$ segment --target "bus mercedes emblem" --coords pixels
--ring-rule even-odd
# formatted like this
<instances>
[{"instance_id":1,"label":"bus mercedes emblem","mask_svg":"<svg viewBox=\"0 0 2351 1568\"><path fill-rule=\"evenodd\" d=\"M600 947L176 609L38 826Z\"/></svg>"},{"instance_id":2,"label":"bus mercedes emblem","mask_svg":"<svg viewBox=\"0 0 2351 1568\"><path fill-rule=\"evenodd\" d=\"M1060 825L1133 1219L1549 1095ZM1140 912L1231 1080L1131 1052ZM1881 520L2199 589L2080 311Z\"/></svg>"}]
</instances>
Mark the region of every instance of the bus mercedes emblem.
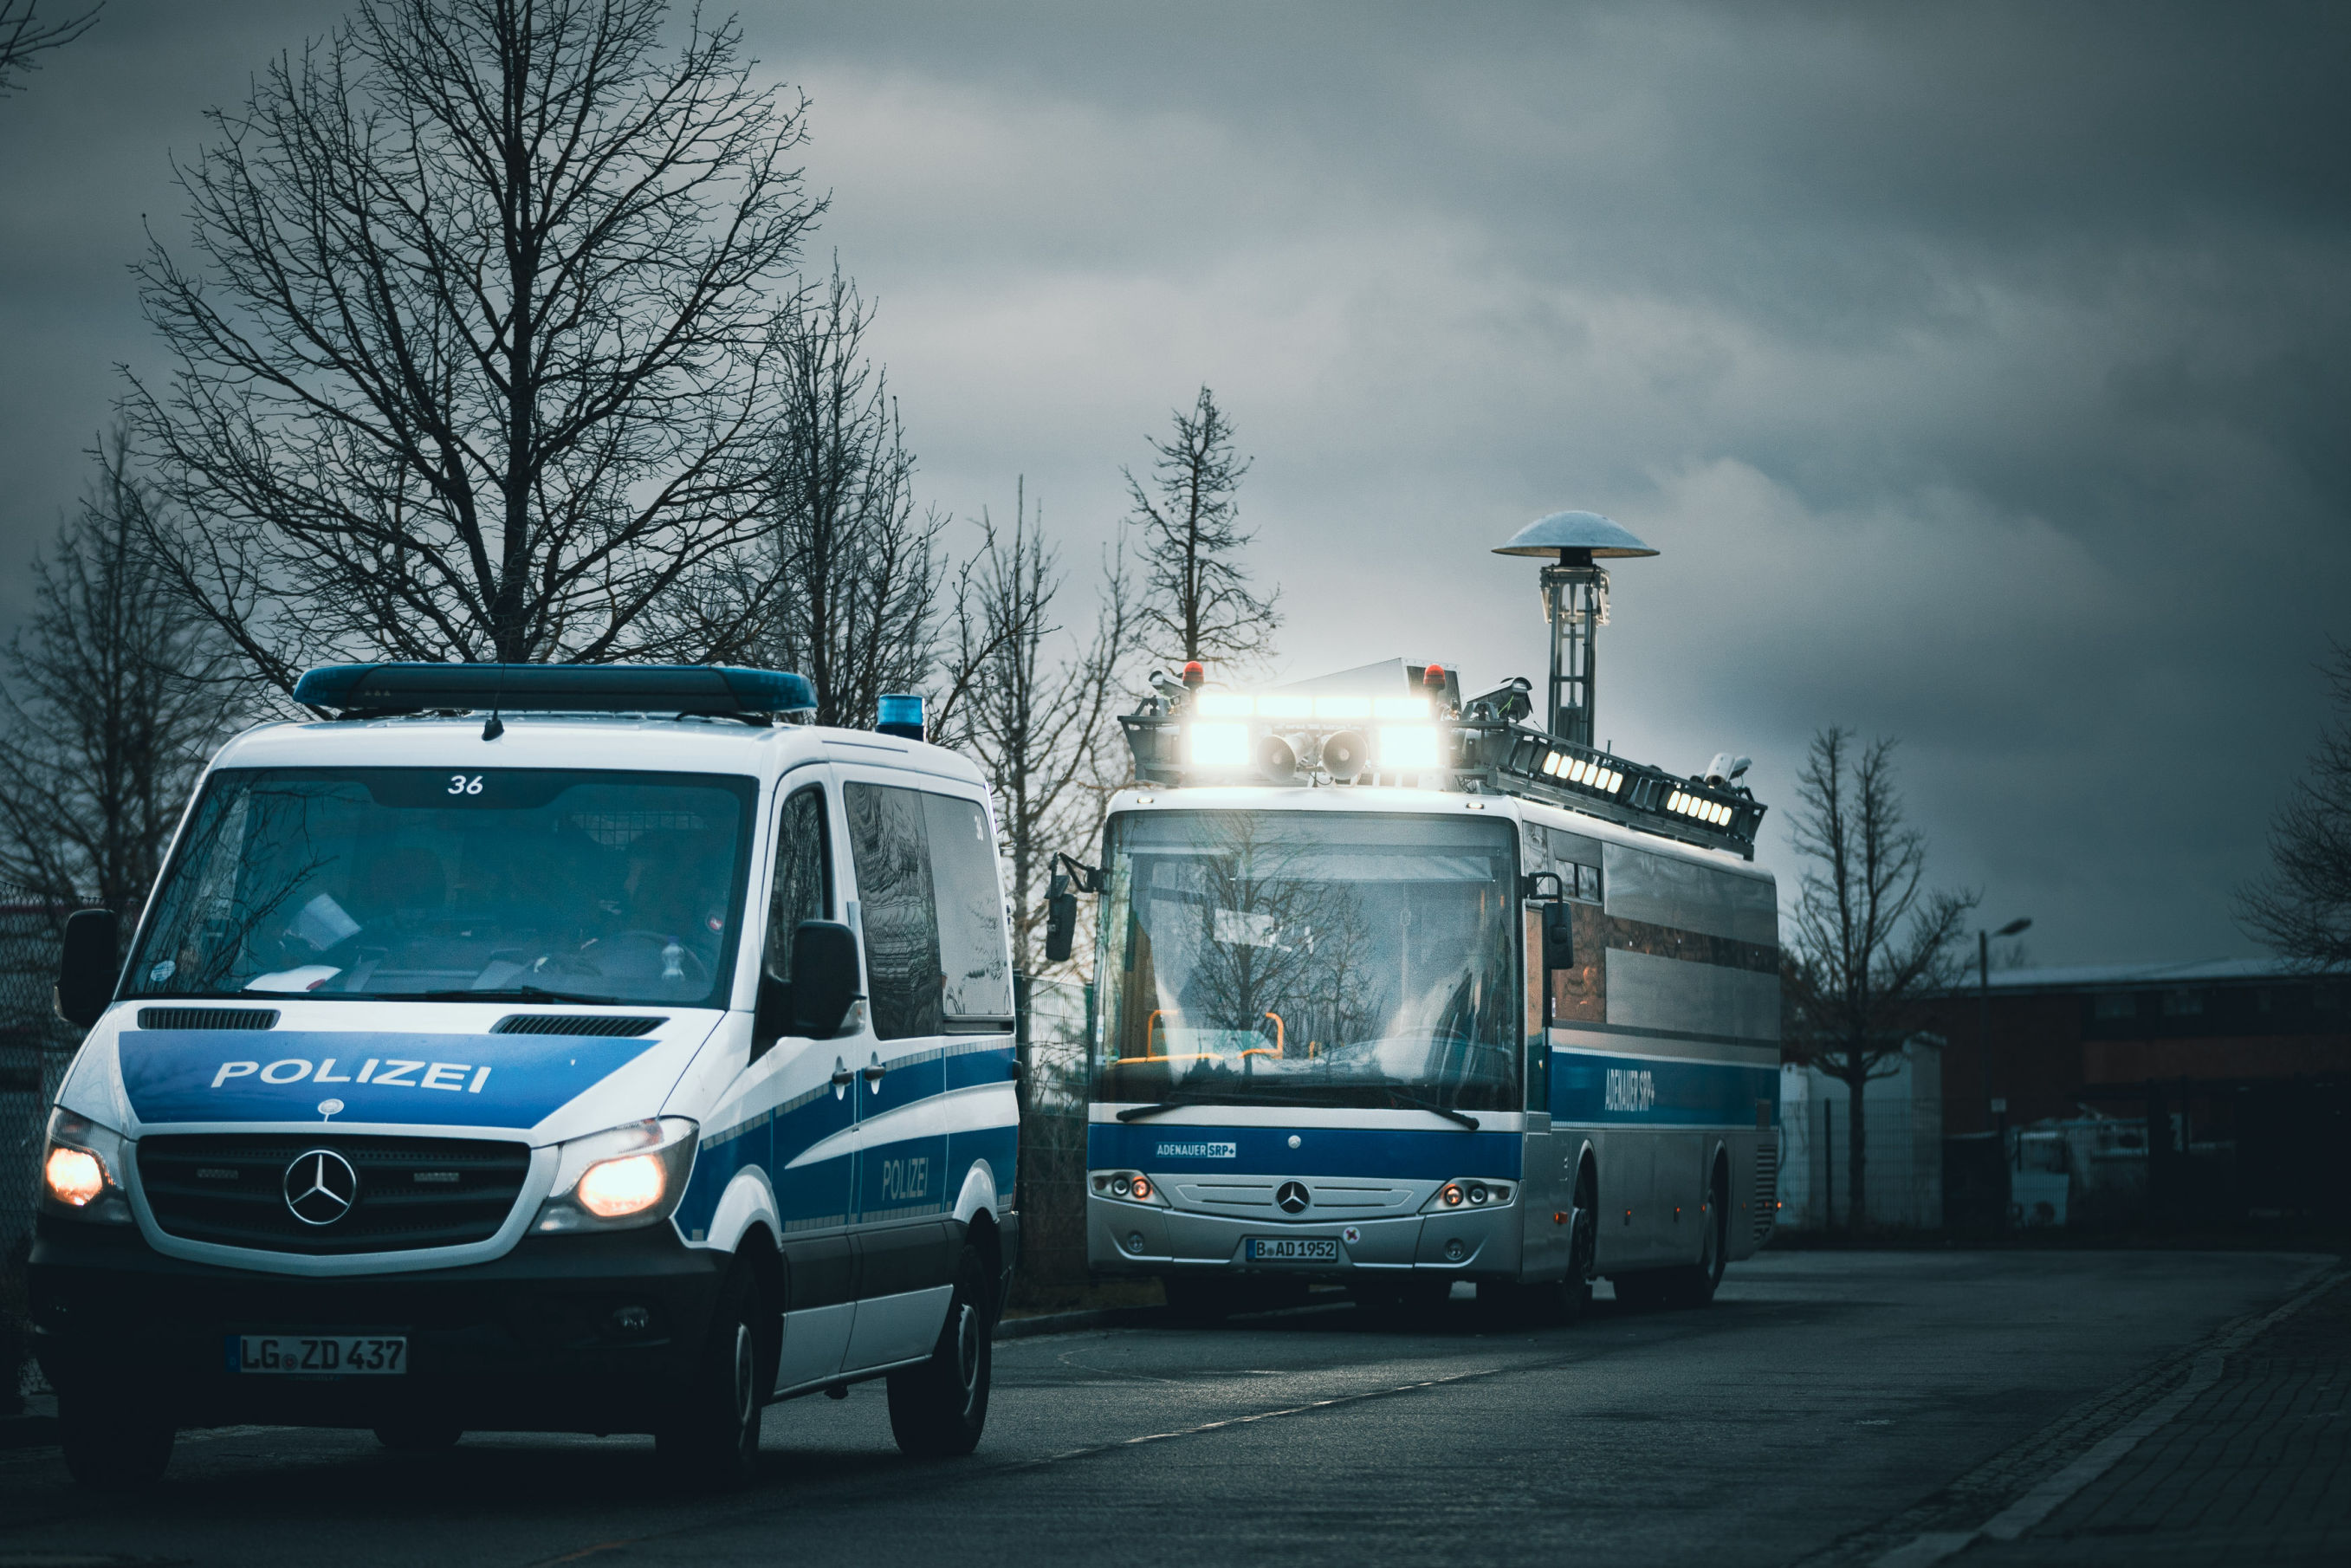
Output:
<instances>
[{"instance_id":1,"label":"bus mercedes emblem","mask_svg":"<svg viewBox=\"0 0 2351 1568\"><path fill-rule=\"evenodd\" d=\"M333 1224L350 1212L357 1198L358 1181L355 1169L343 1155L331 1149L310 1149L297 1157L287 1168L282 1186L287 1207L304 1224L319 1227Z\"/></svg>"},{"instance_id":2,"label":"bus mercedes emblem","mask_svg":"<svg viewBox=\"0 0 2351 1568\"><path fill-rule=\"evenodd\" d=\"M1299 1214L1310 1206L1311 1198L1308 1189L1301 1182L1290 1181L1282 1185L1276 1193L1276 1203L1285 1213Z\"/></svg>"}]
</instances>

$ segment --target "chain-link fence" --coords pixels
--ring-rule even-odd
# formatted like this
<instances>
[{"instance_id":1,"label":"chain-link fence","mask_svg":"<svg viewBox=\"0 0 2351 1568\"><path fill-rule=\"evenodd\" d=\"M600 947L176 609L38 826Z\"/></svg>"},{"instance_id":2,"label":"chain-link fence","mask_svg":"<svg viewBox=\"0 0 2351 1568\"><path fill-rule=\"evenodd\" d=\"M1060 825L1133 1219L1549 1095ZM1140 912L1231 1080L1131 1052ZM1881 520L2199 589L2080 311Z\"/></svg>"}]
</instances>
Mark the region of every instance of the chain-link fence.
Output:
<instances>
[{"instance_id":1,"label":"chain-link fence","mask_svg":"<svg viewBox=\"0 0 2351 1568\"><path fill-rule=\"evenodd\" d=\"M1089 988L1071 982L1024 978L1019 982L1021 1091L1018 1203L1023 1225L1022 1255L1013 1291L1015 1305L1050 1305L1076 1298L1087 1282L1084 1194L1088 1092Z\"/></svg>"},{"instance_id":2,"label":"chain-link fence","mask_svg":"<svg viewBox=\"0 0 2351 1568\"><path fill-rule=\"evenodd\" d=\"M0 1415L16 1410L22 1375L25 1264L30 1245L38 1158L46 1116L79 1034L55 1018L50 1006L57 955L50 911L39 904L0 904Z\"/></svg>"}]
</instances>

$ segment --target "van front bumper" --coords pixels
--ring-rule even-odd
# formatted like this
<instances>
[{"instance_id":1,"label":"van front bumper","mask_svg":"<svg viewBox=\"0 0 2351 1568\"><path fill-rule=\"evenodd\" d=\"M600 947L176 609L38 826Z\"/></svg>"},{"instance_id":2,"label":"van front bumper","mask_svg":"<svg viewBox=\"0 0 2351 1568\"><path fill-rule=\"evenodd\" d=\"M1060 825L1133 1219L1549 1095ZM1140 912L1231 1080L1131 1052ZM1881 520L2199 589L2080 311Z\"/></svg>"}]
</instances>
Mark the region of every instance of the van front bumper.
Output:
<instances>
[{"instance_id":1,"label":"van front bumper","mask_svg":"<svg viewBox=\"0 0 2351 1568\"><path fill-rule=\"evenodd\" d=\"M168 1259L149 1248L134 1230L43 1218L28 1269L32 1347L51 1384L62 1393L116 1393L158 1404L182 1425L240 1423L368 1427L422 1417L469 1428L609 1432L653 1429L684 1384L709 1330L728 1256L684 1245L668 1224L614 1233L527 1239L499 1260L444 1270L322 1279L267 1275ZM240 1334L404 1334L411 1370L396 1376L255 1375L234 1371L226 1349Z\"/></svg>"}]
</instances>

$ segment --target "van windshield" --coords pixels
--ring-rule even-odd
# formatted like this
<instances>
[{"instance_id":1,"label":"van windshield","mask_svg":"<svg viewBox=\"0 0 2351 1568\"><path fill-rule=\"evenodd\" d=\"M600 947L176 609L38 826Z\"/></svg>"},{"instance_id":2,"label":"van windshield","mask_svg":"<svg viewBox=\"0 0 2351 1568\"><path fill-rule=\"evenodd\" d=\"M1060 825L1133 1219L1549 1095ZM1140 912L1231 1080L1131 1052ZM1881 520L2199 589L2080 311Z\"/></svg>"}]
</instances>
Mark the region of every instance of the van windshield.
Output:
<instances>
[{"instance_id":1,"label":"van windshield","mask_svg":"<svg viewBox=\"0 0 2351 1568\"><path fill-rule=\"evenodd\" d=\"M1109 832L1105 963L1098 982L1105 1012L1093 1077L1096 1100L1346 1106L1434 1105L1462 1111L1516 1106L1519 1014L1512 985L1514 834L1509 822L1349 813L1163 812L1113 818Z\"/></svg>"},{"instance_id":2,"label":"van windshield","mask_svg":"<svg viewBox=\"0 0 2351 1568\"><path fill-rule=\"evenodd\" d=\"M748 777L545 769L268 768L220 770L212 776L158 890L125 989L135 997L283 993L330 998L461 998L472 995L723 1007L736 947L757 783Z\"/></svg>"}]
</instances>

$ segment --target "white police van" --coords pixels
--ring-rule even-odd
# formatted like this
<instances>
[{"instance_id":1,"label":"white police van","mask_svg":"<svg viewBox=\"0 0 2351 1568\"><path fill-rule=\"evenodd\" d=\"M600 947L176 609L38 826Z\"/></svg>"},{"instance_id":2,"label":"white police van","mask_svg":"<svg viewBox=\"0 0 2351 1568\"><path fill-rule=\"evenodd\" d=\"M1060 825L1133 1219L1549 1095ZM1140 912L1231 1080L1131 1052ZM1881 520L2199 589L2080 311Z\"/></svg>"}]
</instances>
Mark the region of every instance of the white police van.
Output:
<instances>
[{"instance_id":1,"label":"white police van","mask_svg":"<svg viewBox=\"0 0 2351 1568\"><path fill-rule=\"evenodd\" d=\"M990 1328L1017 1250L1013 988L987 792L969 763L924 743L914 699L888 699L880 733L809 727L810 686L795 674L713 667L383 665L313 670L295 695L337 719L265 726L232 741L207 769L127 954L109 912L81 912L68 924L59 1011L89 1030L50 1120L31 1274L34 1346L58 1395L66 1458L78 1479L119 1486L160 1477L181 1425L246 1422L371 1427L393 1448L444 1447L468 1429L646 1431L682 1476L724 1481L748 1472L767 1402L886 1375L893 1431L910 1454L969 1452L987 1413Z\"/></svg>"}]
</instances>

